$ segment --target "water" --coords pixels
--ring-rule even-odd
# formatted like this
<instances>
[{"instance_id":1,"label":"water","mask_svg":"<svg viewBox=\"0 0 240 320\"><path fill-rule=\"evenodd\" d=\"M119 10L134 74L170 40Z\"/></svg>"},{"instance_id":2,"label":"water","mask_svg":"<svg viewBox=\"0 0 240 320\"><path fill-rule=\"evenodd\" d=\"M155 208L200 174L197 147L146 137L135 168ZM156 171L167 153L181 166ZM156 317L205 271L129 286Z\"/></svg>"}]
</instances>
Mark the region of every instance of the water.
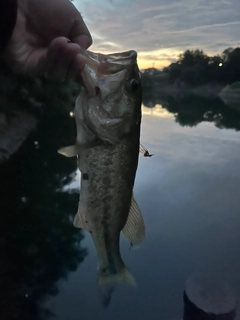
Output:
<instances>
[{"instance_id":1,"label":"water","mask_svg":"<svg viewBox=\"0 0 240 320\"><path fill-rule=\"evenodd\" d=\"M76 170L75 160L62 157L56 153L57 148L74 142L74 119L67 114L52 110L41 123L37 132L32 135L27 143L9 163L1 168L2 185L0 210L1 214L0 229L1 239L0 244L1 254L0 269L1 319L22 319L27 320L48 319L54 316L56 320L99 319L178 320L183 318L183 292L186 281L193 274L215 275L220 279L227 279L240 296L240 261L239 254L240 232L239 198L240 176L240 132L240 110L226 106L219 100L209 100L198 98L176 100L155 98L152 94L152 103L149 96L144 98L143 114L141 143L155 155L149 159L141 156L135 184L135 197L142 211L146 226L146 239L139 249L129 249L129 243L122 237L121 242L121 250L124 261L136 279L138 288L119 287L115 291L110 305L107 310L102 307L96 282L97 259L94 246L89 234L72 226L72 219L76 212L78 203L79 174Z\"/></svg>"}]
</instances>

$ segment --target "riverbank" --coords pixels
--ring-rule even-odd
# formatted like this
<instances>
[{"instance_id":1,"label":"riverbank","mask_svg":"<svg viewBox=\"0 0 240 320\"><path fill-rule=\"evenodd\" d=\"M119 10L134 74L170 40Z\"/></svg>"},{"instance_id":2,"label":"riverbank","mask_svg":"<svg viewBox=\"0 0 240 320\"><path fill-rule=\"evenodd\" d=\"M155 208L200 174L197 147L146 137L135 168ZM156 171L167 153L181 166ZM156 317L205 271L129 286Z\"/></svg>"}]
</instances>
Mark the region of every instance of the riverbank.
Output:
<instances>
[{"instance_id":1,"label":"riverbank","mask_svg":"<svg viewBox=\"0 0 240 320\"><path fill-rule=\"evenodd\" d=\"M240 82L236 82L229 85L228 85L220 92L219 96L226 100L229 100L235 102L240 101Z\"/></svg>"},{"instance_id":2,"label":"riverbank","mask_svg":"<svg viewBox=\"0 0 240 320\"><path fill-rule=\"evenodd\" d=\"M221 91L223 87L218 85L208 85L192 87L186 85L178 86L174 85L170 85L168 86L159 88L160 91L166 93L170 95L176 95L180 96L193 95L212 98L218 96Z\"/></svg>"},{"instance_id":3,"label":"riverbank","mask_svg":"<svg viewBox=\"0 0 240 320\"><path fill-rule=\"evenodd\" d=\"M24 143L30 134L36 129L41 118L47 114L53 112L57 115L60 112L64 112L64 117L68 117L71 109L70 107L67 108L68 103L64 104L65 110L61 107L55 109L54 106L45 106L33 104L29 105L27 108L19 107L14 110L15 111L5 113L4 111L0 111L0 165L10 159L19 149ZM144 86L143 99L143 104L148 107L151 108L163 101L167 101L172 98L174 101L178 101L183 103L182 109L183 108L190 110L186 102L186 98L192 96L201 97L207 99L221 98L227 106L233 108L238 111L240 110L240 95L235 92L223 89L221 86L215 84L204 86L192 87L180 85L164 85L160 86L158 82L149 87ZM173 112L177 112L176 111L173 107ZM217 113L221 112L219 109Z\"/></svg>"}]
</instances>

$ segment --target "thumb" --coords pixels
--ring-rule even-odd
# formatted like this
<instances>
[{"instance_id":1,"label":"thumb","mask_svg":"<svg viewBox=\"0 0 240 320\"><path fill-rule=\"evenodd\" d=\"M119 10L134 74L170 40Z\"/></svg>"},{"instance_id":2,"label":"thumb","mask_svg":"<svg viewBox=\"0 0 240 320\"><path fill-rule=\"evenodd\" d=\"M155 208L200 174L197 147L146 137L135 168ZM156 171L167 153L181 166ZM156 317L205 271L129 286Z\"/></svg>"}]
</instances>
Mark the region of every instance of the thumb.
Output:
<instances>
[{"instance_id":1,"label":"thumb","mask_svg":"<svg viewBox=\"0 0 240 320\"><path fill-rule=\"evenodd\" d=\"M80 15L79 15L77 19L75 20L69 33L69 37L71 40L72 41L78 44L81 48L85 50L92 45L92 38L90 33L85 23Z\"/></svg>"}]
</instances>

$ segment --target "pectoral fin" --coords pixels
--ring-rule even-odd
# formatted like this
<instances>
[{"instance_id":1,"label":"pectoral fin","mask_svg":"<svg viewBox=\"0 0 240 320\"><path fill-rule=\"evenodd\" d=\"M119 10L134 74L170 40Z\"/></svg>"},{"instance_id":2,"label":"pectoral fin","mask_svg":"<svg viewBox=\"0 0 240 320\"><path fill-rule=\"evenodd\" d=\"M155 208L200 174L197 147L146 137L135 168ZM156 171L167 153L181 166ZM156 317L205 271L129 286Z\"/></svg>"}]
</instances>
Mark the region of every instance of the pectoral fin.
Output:
<instances>
[{"instance_id":1,"label":"pectoral fin","mask_svg":"<svg viewBox=\"0 0 240 320\"><path fill-rule=\"evenodd\" d=\"M142 241L144 239L145 233L145 227L142 215L140 210L134 198L132 196L132 200L127 221L122 231L124 235L130 242L133 246L135 245L139 245Z\"/></svg>"},{"instance_id":2,"label":"pectoral fin","mask_svg":"<svg viewBox=\"0 0 240 320\"><path fill-rule=\"evenodd\" d=\"M144 146L140 144L139 151L139 152L143 154L144 157L152 157L153 155L154 154L149 154L149 152Z\"/></svg>"},{"instance_id":3,"label":"pectoral fin","mask_svg":"<svg viewBox=\"0 0 240 320\"><path fill-rule=\"evenodd\" d=\"M91 148L101 143L102 142L98 141L94 140L95 141L90 141L84 144L78 144L61 148L58 151L58 153L64 156L69 157L73 157L81 154L82 151L88 148Z\"/></svg>"},{"instance_id":4,"label":"pectoral fin","mask_svg":"<svg viewBox=\"0 0 240 320\"><path fill-rule=\"evenodd\" d=\"M122 118L118 118L116 119L104 119L102 120L102 124L103 124L108 127L112 127L117 125L123 122L123 119Z\"/></svg>"},{"instance_id":5,"label":"pectoral fin","mask_svg":"<svg viewBox=\"0 0 240 320\"><path fill-rule=\"evenodd\" d=\"M73 146L69 146L61 148L58 151L58 153L64 156L69 157L73 157L79 154L80 154L81 149L80 146L76 145L71 145Z\"/></svg>"}]
</instances>

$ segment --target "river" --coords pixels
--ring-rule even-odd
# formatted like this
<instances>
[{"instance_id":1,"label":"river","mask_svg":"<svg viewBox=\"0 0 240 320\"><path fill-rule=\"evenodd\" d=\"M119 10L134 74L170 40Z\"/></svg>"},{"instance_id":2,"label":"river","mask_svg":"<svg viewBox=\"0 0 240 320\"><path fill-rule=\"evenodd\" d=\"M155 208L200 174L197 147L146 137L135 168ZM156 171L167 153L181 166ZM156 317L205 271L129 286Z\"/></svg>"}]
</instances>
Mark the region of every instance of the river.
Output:
<instances>
[{"instance_id":1,"label":"river","mask_svg":"<svg viewBox=\"0 0 240 320\"><path fill-rule=\"evenodd\" d=\"M240 223L240 131L240 109L227 106L219 100L211 100L195 97L179 101L172 99L158 101L148 96L144 99L141 142L154 156L146 158L141 155L134 188L135 196L143 215L146 227L146 237L140 248L132 249L124 238L121 239L121 250L124 261L137 281L137 288L119 287L114 291L111 303L108 309L104 309L100 300L96 280L97 257L91 237L87 232L75 229L71 224L77 209L80 173L77 171L75 159L64 158L57 153L57 149L74 141L74 118L68 113L49 112L19 152L6 164L1 168L2 184L0 199L1 221L0 226L1 240L0 287L2 310L1 319L17 319L22 320L49 319L53 315L55 320L87 320L91 319L118 320L122 319L155 320L178 320L183 318L183 292L187 279L195 274L213 275L220 279L227 280L235 290L238 298L240 294L240 257L239 253L240 235L239 229Z\"/></svg>"}]
</instances>

